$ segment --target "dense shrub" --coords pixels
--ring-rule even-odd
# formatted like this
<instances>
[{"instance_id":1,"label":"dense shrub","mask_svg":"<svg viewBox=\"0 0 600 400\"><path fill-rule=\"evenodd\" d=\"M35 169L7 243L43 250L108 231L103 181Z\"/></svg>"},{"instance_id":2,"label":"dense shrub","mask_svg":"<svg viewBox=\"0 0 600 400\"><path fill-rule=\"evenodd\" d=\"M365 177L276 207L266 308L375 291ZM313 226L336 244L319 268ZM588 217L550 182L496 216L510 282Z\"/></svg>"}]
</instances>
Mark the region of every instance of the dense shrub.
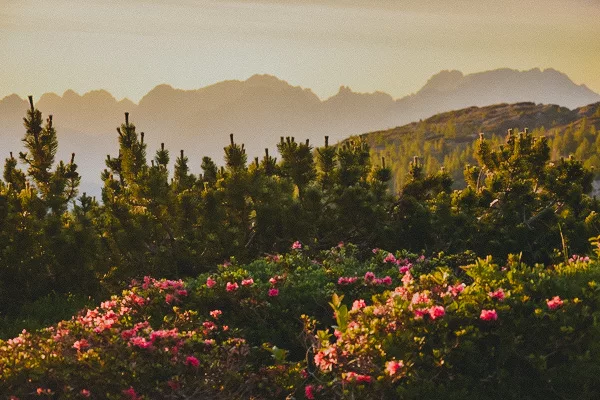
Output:
<instances>
[{"instance_id":1,"label":"dense shrub","mask_svg":"<svg viewBox=\"0 0 600 400\"><path fill-rule=\"evenodd\" d=\"M312 258L304 245L296 243L287 255L274 255L240 266L234 259L218 267L218 271L184 282L145 278L95 309L82 311L71 320L0 343L0 392L24 398L39 394L67 398L138 398L365 398L484 398L595 398L599 390L597 376L600 371L600 311L600 263L574 255L568 262L550 267L541 265L528 266L515 257L499 265L489 257L455 269L456 260L470 255L426 258L374 249L372 256L362 259L354 246L343 244Z\"/></svg>"}]
</instances>

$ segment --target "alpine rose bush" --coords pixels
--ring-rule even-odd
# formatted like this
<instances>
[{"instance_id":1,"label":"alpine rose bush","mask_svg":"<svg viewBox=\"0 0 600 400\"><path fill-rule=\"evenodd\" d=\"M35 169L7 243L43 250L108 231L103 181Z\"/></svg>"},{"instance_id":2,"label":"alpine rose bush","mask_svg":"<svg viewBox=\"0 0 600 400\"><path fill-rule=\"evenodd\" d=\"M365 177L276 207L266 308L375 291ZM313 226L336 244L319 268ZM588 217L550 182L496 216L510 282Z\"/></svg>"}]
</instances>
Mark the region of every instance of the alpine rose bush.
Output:
<instances>
[{"instance_id":1,"label":"alpine rose bush","mask_svg":"<svg viewBox=\"0 0 600 400\"><path fill-rule=\"evenodd\" d=\"M155 280L146 276L142 285L135 284L119 296L115 296L97 308L83 311L69 321L65 321L36 333L24 332L17 337L0 343L0 393L22 399L28 398L30 393L51 394L60 398L132 398L139 399L204 397L228 399L247 388L250 382L264 380L248 367L248 359L251 350L245 339L236 335L236 331L214 321L222 316L222 310L214 310L208 315L201 315L195 311L167 304L166 298L178 299L177 304L184 305L187 294L182 281Z\"/></svg>"},{"instance_id":2,"label":"alpine rose bush","mask_svg":"<svg viewBox=\"0 0 600 400\"><path fill-rule=\"evenodd\" d=\"M600 371L600 350L594 343L600 339L600 328L596 318L600 317L600 289L596 283L600 275L598 264L587 261L558 265L550 269L540 265L529 268L512 257L505 266L497 266L489 258L464 267L463 283L449 270L443 267L417 276L406 270L399 286L375 296L372 303L356 300L348 311L342 296L334 296L331 305L337 323L330 329L318 329L319 321L305 317L305 331L313 337L313 356L308 363L316 382L328 382L315 399L344 398L378 399L383 398L462 398L466 392L473 398L489 399L506 398L548 398L593 399L600 386L592 371Z\"/></svg>"},{"instance_id":3,"label":"alpine rose bush","mask_svg":"<svg viewBox=\"0 0 600 400\"><path fill-rule=\"evenodd\" d=\"M34 397L131 399L182 398L245 399L302 399L461 398L595 399L600 388L597 377L600 372L600 269L599 262L582 257L555 266L527 266L512 256L504 265L496 265L490 257L458 267L455 256L422 257L401 252L393 254L377 249L364 258L350 243L315 254L306 246L283 255L271 255L242 266L233 258L210 273L188 281L158 280L148 277L136 282L123 293L54 326L0 342L0 393L8 398Z\"/></svg>"}]
</instances>

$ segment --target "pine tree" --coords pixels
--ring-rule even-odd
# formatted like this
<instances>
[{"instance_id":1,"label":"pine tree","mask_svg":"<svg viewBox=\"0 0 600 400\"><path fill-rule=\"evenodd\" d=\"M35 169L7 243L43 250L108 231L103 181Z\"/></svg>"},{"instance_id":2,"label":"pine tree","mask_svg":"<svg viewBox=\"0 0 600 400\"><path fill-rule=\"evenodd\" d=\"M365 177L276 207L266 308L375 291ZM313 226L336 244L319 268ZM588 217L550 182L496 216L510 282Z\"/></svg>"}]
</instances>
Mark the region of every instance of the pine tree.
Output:
<instances>
[{"instance_id":1,"label":"pine tree","mask_svg":"<svg viewBox=\"0 0 600 400\"><path fill-rule=\"evenodd\" d=\"M277 147L281 156L281 161L279 165L280 172L282 176L290 178L298 189L299 195L301 197L306 187L316 176L314 160L311 147L308 140L304 143L297 143L293 137L288 137L284 140L282 136Z\"/></svg>"}]
</instances>

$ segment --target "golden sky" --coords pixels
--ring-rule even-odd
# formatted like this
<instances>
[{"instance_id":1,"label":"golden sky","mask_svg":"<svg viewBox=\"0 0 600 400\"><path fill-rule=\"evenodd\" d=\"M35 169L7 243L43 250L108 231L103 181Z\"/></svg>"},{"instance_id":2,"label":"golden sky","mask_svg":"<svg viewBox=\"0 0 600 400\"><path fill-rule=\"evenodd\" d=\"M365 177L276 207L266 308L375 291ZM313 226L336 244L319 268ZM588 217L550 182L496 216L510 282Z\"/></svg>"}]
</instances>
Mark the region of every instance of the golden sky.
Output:
<instances>
[{"instance_id":1,"label":"golden sky","mask_svg":"<svg viewBox=\"0 0 600 400\"><path fill-rule=\"evenodd\" d=\"M45 92L62 93L69 88L81 93L95 89L105 88L118 98L127 97L136 101L157 84L166 83L178 88L193 89L228 79L245 79L256 73L272 74L293 84L310 88L323 99L335 94L341 84L361 92L384 91L397 98L417 91L430 76L444 69L457 69L467 73L506 67L515 69L554 68L565 73L578 84L583 84L600 93L600 0L460 0L456 1L378 0L365 1L351 0L216 0L212 1L172 0L0 0L0 98L12 93L40 95Z\"/></svg>"}]
</instances>

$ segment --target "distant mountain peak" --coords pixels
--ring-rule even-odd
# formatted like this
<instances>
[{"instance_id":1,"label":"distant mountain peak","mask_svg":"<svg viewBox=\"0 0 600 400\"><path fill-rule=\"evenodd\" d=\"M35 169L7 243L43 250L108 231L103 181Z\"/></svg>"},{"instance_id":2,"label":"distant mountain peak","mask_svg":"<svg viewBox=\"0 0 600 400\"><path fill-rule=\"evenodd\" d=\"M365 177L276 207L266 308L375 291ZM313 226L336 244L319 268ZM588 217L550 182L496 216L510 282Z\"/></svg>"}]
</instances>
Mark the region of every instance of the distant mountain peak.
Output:
<instances>
[{"instance_id":1,"label":"distant mountain peak","mask_svg":"<svg viewBox=\"0 0 600 400\"><path fill-rule=\"evenodd\" d=\"M100 90L93 90L85 93L82 97L86 99L94 100L95 101L105 101L116 102L116 100L114 96L109 92L103 89L98 89Z\"/></svg>"},{"instance_id":2,"label":"distant mountain peak","mask_svg":"<svg viewBox=\"0 0 600 400\"><path fill-rule=\"evenodd\" d=\"M460 82L464 77L463 72L456 70L443 70L438 73L432 76L423 87L420 91L422 92L431 91L437 91L442 92L454 90Z\"/></svg>"},{"instance_id":3,"label":"distant mountain peak","mask_svg":"<svg viewBox=\"0 0 600 400\"><path fill-rule=\"evenodd\" d=\"M288 82L280 79L275 76L267 74L255 74L243 82L247 85L252 86L264 86L274 88L293 87Z\"/></svg>"},{"instance_id":4,"label":"distant mountain peak","mask_svg":"<svg viewBox=\"0 0 600 400\"><path fill-rule=\"evenodd\" d=\"M24 101L21 97L14 93L7 96L6 96L1 100L0 101L5 103L8 104L18 104Z\"/></svg>"},{"instance_id":5,"label":"distant mountain peak","mask_svg":"<svg viewBox=\"0 0 600 400\"><path fill-rule=\"evenodd\" d=\"M80 95L73 90L72 89L68 89L63 93L62 98L65 100L77 99L81 97Z\"/></svg>"}]
</instances>

